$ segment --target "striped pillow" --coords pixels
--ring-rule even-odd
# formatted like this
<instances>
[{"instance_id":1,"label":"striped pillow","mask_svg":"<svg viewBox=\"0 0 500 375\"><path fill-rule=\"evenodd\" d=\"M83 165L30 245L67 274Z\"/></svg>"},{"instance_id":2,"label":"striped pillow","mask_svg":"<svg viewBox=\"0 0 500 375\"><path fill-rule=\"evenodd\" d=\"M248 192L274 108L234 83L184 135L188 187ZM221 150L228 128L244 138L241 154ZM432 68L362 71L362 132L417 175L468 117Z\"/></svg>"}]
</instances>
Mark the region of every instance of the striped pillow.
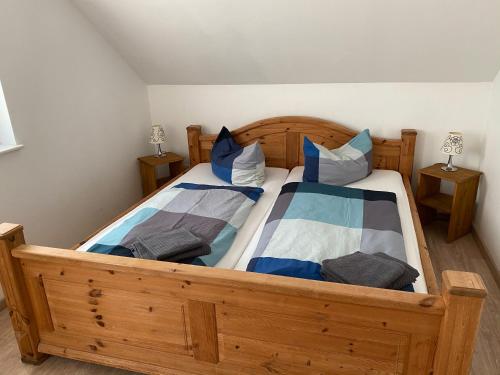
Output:
<instances>
[{"instance_id":1,"label":"striped pillow","mask_svg":"<svg viewBox=\"0 0 500 375\"><path fill-rule=\"evenodd\" d=\"M323 146L313 143L305 136L303 149L305 161L304 166L303 181L308 182L316 182L334 185L345 185L366 177L372 172L372 143L369 131L370 130L366 129L340 148L329 150Z\"/></svg>"},{"instance_id":2,"label":"striped pillow","mask_svg":"<svg viewBox=\"0 0 500 375\"><path fill-rule=\"evenodd\" d=\"M265 178L265 158L259 142L245 147L238 145L227 128L223 127L214 144L211 153L211 164L213 173L218 177L225 181L234 185L243 186L255 186L259 187L263 185Z\"/></svg>"}]
</instances>

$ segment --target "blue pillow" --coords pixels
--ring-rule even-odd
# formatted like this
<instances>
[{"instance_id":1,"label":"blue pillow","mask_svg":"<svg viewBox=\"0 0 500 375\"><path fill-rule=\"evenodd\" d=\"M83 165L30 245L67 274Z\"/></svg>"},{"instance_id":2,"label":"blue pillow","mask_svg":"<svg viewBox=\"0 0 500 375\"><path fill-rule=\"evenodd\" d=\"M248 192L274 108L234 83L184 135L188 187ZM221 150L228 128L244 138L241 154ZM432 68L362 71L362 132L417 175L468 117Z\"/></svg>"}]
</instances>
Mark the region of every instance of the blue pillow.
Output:
<instances>
[{"instance_id":1,"label":"blue pillow","mask_svg":"<svg viewBox=\"0 0 500 375\"><path fill-rule=\"evenodd\" d=\"M211 153L211 164L213 173L218 177L223 180L234 185L243 186L255 186L260 187L264 183L265 177L265 157L260 145L258 142L245 147L238 145L227 128L223 126L213 146Z\"/></svg>"},{"instance_id":2,"label":"blue pillow","mask_svg":"<svg viewBox=\"0 0 500 375\"><path fill-rule=\"evenodd\" d=\"M323 146L313 143L305 136L303 149L304 155L304 166L303 181L308 182L316 182L334 185L345 185L357 181L366 177L372 172L372 143L369 131L370 130L366 129L340 148L329 150Z\"/></svg>"}]
</instances>

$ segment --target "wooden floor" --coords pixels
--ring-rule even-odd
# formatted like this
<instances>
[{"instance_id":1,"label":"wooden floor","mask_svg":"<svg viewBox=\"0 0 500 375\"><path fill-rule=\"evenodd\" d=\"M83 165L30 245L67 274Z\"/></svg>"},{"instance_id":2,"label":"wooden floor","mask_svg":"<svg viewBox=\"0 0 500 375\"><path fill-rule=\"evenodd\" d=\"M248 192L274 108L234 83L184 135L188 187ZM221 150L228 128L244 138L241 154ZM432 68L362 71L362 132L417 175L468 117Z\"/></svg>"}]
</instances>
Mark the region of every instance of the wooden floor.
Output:
<instances>
[{"instance_id":1,"label":"wooden floor","mask_svg":"<svg viewBox=\"0 0 500 375\"><path fill-rule=\"evenodd\" d=\"M442 222L436 222L426 228L426 234L434 266L439 278L441 270L450 269L473 271L479 273L483 278L488 289L488 296L485 310L482 318L481 327L471 373L473 375L500 375L500 290L496 284L488 267L481 255L476 243L471 234L450 244L445 243L446 233L446 224ZM58 358L52 357L38 367L22 364L19 358L17 348L7 312L3 310L0 314L0 374L25 375L35 374L40 375L65 375L69 374L76 375L99 375L103 374L116 375L133 374L129 372Z\"/></svg>"},{"instance_id":2,"label":"wooden floor","mask_svg":"<svg viewBox=\"0 0 500 375\"><path fill-rule=\"evenodd\" d=\"M472 366L471 375L500 375L500 288L496 283L472 235L468 235L450 244L446 243L446 223L442 221L437 221L424 228L434 268L440 283L441 270L450 269L475 272L482 276L488 291L486 302L481 321L480 329Z\"/></svg>"}]
</instances>

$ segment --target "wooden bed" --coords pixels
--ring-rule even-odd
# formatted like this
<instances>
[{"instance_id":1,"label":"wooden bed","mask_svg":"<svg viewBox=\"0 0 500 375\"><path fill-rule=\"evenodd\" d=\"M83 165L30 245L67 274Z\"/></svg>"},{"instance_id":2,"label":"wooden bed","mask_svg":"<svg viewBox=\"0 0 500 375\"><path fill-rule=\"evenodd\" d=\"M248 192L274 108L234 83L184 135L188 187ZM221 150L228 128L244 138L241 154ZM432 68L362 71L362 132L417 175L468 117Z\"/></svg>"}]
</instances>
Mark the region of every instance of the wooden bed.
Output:
<instances>
[{"instance_id":1,"label":"wooden bed","mask_svg":"<svg viewBox=\"0 0 500 375\"><path fill-rule=\"evenodd\" d=\"M219 269L135 259L43 247L25 244L22 225L0 224L0 276L23 361L38 364L49 354L152 374L186 375L191 374L288 374L292 375L327 374L425 374L444 375L468 373L486 291L481 278L473 273L445 271L442 276L442 289L438 289L410 186L417 131L403 129L400 140L373 138L375 168L396 170L402 174L410 203L429 295ZM238 142L245 144L258 141L262 144L268 166L292 168L303 163L302 144L304 134L329 148L342 145L357 133L330 121L305 117L279 117L256 122L233 132ZM191 165L210 160L210 149L216 135L203 135L200 126L189 126L187 130Z\"/></svg>"}]
</instances>

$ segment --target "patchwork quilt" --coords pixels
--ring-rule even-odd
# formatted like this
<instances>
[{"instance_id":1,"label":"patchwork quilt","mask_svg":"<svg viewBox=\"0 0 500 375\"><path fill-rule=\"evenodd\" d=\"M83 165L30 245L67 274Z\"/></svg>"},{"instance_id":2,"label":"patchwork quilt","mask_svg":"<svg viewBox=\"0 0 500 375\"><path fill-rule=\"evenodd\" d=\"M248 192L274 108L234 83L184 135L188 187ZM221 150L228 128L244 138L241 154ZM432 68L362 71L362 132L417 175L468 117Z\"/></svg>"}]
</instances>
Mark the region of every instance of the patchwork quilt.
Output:
<instances>
[{"instance_id":1,"label":"patchwork quilt","mask_svg":"<svg viewBox=\"0 0 500 375\"><path fill-rule=\"evenodd\" d=\"M211 246L211 254L194 259L193 264L213 266L224 256L231 246L239 228L244 224L253 206L258 200L263 192L262 188L247 187L203 185L190 183L181 183L172 188L161 191L128 215L124 221L95 240L90 241L80 250L85 251L124 256L133 256L129 247L137 237L181 227L188 230Z\"/></svg>"},{"instance_id":2,"label":"patchwork quilt","mask_svg":"<svg viewBox=\"0 0 500 375\"><path fill-rule=\"evenodd\" d=\"M284 185L267 221L255 252L247 267L247 271L289 276L309 279L322 280L320 273L322 260L333 259L359 251L370 254L382 252L406 262L406 255L395 193L366 190L308 182L292 182Z\"/></svg>"}]
</instances>

